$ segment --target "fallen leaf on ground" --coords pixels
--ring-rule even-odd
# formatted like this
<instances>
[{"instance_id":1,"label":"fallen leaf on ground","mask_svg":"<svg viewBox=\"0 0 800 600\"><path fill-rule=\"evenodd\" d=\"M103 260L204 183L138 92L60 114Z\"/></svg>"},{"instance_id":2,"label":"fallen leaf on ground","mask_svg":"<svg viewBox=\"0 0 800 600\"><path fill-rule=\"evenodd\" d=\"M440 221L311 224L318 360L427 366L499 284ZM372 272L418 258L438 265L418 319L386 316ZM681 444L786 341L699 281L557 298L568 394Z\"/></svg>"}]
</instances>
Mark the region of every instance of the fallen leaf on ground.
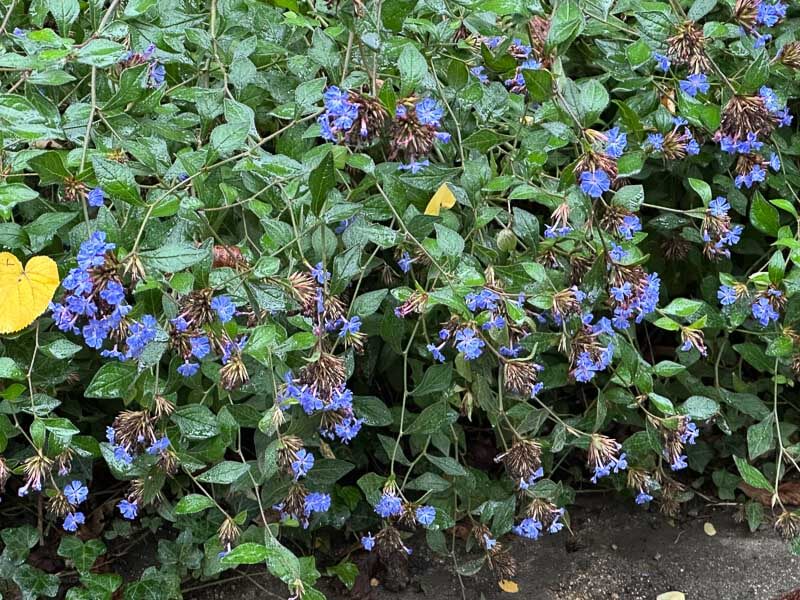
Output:
<instances>
[{"instance_id":1,"label":"fallen leaf on ground","mask_svg":"<svg viewBox=\"0 0 800 600\"><path fill-rule=\"evenodd\" d=\"M501 590L508 593L516 593L519 591L519 587L517 583L513 581L509 580L499 580L498 584Z\"/></svg>"},{"instance_id":2,"label":"fallen leaf on ground","mask_svg":"<svg viewBox=\"0 0 800 600\"><path fill-rule=\"evenodd\" d=\"M707 536L714 536L717 532L713 524L709 522L705 522L703 526L703 529Z\"/></svg>"},{"instance_id":3,"label":"fallen leaf on ground","mask_svg":"<svg viewBox=\"0 0 800 600\"><path fill-rule=\"evenodd\" d=\"M670 591L661 594L656 597L656 600L685 600L685 596L684 593L677 591Z\"/></svg>"}]
</instances>

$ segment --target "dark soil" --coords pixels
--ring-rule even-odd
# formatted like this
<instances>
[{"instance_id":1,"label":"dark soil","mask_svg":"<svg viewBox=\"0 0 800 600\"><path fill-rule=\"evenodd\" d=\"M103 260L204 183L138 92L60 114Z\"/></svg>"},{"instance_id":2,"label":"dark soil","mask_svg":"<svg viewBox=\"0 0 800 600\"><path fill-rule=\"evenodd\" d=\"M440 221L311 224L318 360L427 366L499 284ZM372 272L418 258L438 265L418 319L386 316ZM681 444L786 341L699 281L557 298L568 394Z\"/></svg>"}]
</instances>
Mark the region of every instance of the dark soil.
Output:
<instances>
[{"instance_id":1,"label":"dark soil","mask_svg":"<svg viewBox=\"0 0 800 600\"><path fill-rule=\"evenodd\" d=\"M703 508L675 521L628 503L606 497L584 502L571 509L573 535L567 531L532 542L510 538L503 541L510 546L519 566L516 581L520 587L516 598L543 600L651 600L668 591L682 591L688 600L769 600L800 586L800 557L792 556L770 527L751 534L745 525L734 520L731 507ZM372 600L490 600L516 597L501 591L489 574L482 571L478 576L457 578L452 558L433 556L419 539L410 563L411 583L403 592L388 592L378 581L365 598ZM267 598L287 598L285 587L264 575L225 574L229 578L186 592L186 600L261 600ZM350 594L322 583L321 587L329 599L350 599ZM709 537L703 527L706 522L714 524L717 534Z\"/></svg>"}]
</instances>

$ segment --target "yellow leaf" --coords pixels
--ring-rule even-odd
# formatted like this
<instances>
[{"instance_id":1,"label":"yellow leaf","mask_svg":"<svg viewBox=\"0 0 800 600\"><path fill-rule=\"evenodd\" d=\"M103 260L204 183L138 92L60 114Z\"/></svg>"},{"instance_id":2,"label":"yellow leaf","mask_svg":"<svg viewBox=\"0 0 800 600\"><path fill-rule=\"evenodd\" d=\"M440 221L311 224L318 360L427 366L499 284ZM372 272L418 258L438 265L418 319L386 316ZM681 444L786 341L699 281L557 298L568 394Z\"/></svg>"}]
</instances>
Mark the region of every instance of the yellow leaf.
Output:
<instances>
[{"instance_id":1,"label":"yellow leaf","mask_svg":"<svg viewBox=\"0 0 800 600\"><path fill-rule=\"evenodd\" d=\"M717 533L715 528L713 524L709 522L705 522L703 526L704 532L709 536L713 536Z\"/></svg>"},{"instance_id":2,"label":"yellow leaf","mask_svg":"<svg viewBox=\"0 0 800 600\"><path fill-rule=\"evenodd\" d=\"M59 284L59 279L57 265L50 257L36 256L30 259L24 269L21 262L11 253L3 252L0 255L0 324L0 333L13 333L26 327L45 311Z\"/></svg>"},{"instance_id":3,"label":"yellow leaf","mask_svg":"<svg viewBox=\"0 0 800 600\"><path fill-rule=\"evenodd\" d=\"M656 600L685 600L685 594L681 592L677 591L666 592L661 594L656 597Z\"/></svg>"},{"instance_id":4,"label":"yellow leaf","mask_svg":"<svg viewBox=\"0 0 800 600\"><path fill-rule=\"evenodd\" d=\"M456 202L456 198L445 182L438 189L430 200L424 212L424 215L439 216L441 208L452 208Z\"/></svg>"},{"instance_id":5,"label":"yellow leaf","mask_svg":"<svg viewBox=\"0 0 800 600\"><path fill-rule=\"evenodd\" d=\"M517 583L513 581L509 580L499 580L498 584L501 590L507 593L516 593L519 591L519 587Z\"/></svg>"}]
</instances>

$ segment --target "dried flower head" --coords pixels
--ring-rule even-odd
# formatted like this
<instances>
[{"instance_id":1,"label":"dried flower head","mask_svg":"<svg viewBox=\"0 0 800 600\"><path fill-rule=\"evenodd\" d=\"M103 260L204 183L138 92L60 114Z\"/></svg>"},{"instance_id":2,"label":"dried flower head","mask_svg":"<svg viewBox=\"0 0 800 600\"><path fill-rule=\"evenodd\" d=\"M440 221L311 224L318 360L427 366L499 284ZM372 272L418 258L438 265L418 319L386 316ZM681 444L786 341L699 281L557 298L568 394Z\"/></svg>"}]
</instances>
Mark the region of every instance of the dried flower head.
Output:
<instances>
[{"instance_id":1,"label":"dried flower head","mask_svg":"<svg viewBox=\"0 0 800 600\"><path fill-rule=\"evenodd\" d=\"M705 50L707 40L701 27L697 26L693 21L687 21L679 26L675 35L667 39L667 55L675 64L687 66L692 73L707 73L711 68L711 64Z\"/></svg>"},{"instance_id":2,"label":"dried flower head","mask_svg":"<svg viewBox=\"0 0 800 600\"><path fill-rule=\"evenodd\" d=\"M528 482L535 476L541 467L541 445L533 439L521 439L516 441L507 451L495 457L494 461L498 463L502 462L512 480L516 482Z\"/></svg>"},{"instance_id":3,"label":"dried flower head","mask_svg":"<svg viewBox=\"0 0 800 600\"><path fill-rule=\"evenodd\" d=\"M783 512L776 518L774 527L784 540L791 541L797 538L800 533L800 514L796 511L791 511L783 510Z\"/></svg>"},{"instance_id":4,"label":"dried flower head","mask_svg":"<svg viewBox=\"0 0 800 600\"><path fill-rule=\"evenodd\" d=\"M749 134L753 134L758 137L766 137L770 135L780 121L768 108L764 98L759 95L751 96L733 95L723 109L719 130L715 135L715 139L728 138L733 141L746 140Z\"/></svg>"}]
</instances>

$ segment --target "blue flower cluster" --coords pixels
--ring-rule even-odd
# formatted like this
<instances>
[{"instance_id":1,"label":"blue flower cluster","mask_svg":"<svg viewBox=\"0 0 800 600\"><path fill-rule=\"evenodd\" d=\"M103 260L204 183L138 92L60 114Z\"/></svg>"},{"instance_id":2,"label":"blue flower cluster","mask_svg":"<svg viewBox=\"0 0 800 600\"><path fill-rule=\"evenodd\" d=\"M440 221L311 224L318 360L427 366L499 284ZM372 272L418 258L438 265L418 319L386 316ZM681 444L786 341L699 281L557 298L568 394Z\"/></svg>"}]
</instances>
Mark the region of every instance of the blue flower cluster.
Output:
<instances>
[{"instance_id":1,"label":"blue flower cluster","mask_svg":"<svg viewBox=\"0 0 800 600\"><path fill-rule=\"evenodd\" d=\"M756 301L751 304L751 311L753 318L757 320L762 327L766 327L772 322L776 322L780 319L780 314L774 305L780 303L782 296L782 291L775 289L768 289L765 294L758 297Z\"/></svg>"},{"instance_id":2,"label":"blue flower cluster","mask_svg":"<svg viewBox=\"0 0 800 600\"><path fill-rule=\"evenodd\" d=\"M49 304L56 326L62 331L81 335L88 346L100 350L106 341L113 338L113 348L102 350L101 355L122 360L137 359L149 343L156 339L158 328L154 316L144 315L138 322L126 318L133 308L126 301L126 292L113 267L108 265L107 254L115 248L114 244L106 241L106 233L97 231L81 244L77 258L78 266L70 270L61 285L67 292L62 302ZM124 342L124 349L119 349Z\"/></svg>"},{"instance_id":3,"label":"blue flower cluster","mask_svg":"<svg viewBox=\"0 0 800 600\"><path fill-rule=\"evenodd\" d=\"M753 0L743 6L747 7L746 14L739 14L740 22L742 22L740 29L741 34L746 36L750 34L753 38L753 45L756 49L764 47L773 37L771 33L763 33L757 29L758 25L769 29L773 27L786 17L787 5L777 0L773 2L769 2L765 0Z\"/></svg>"},{"instance_id":4,"label":"blue flower cluster","mask_svg":"<svg viewBox=\"0 0 800 600\"><path fill-rule=\"evenodd\" d=\"M730 256L730 248L736 245L740 240L745 227L739 224L733 225L729 216L730 206L725 197L717 197L710 201L701 229L701 236L706 246L706 254L711 257Z\"/></svg>"},{"instance_id":5,"label":"blue flower cluster","mask_svg":"<svg viewBox=\"0 0 800 600\"><path fill-rule=\"evenodd\" d=\"M403 500L397 495L396 490L393 488L384 491L374 509L377 514L385 519L402 516L406 512L413 514L415 519L418 524L424 527L428 527L432 525L436 517L436 511L435 507L427 505L423 505L415 507L404 504Z\"/></svg>"},{"instance_id":6,"label":"blue flower cluster","mask_svg":"<svg viewBox=\"0 0 800 600\"><path fill-rule=\"evenodd\" d=\"M335 86L329 86L323 94L323 100L325 111L318 117L317 121L320 126L320 136L329 141L337 142L345 136L353 126L358 118L359 108L355 103L351 102L349 93ZM367 132L360 132L366 138Z\"/></svg>"},{"instance_id":7,"label":"blue flower cluster","mask_svg":"<svg viewBox=\"0 0 800 600\"><path fill-rule=\"evenodd\" d=\"M293 378L291 372L287 372L284 377L285 385L279 396L278 402L283 410L287 410L294 405L299 405L308 416L320 412L329 418L324 419L320 431L321 435L329 439L337 438L345 444L354 439L358 434L365 420L356 417L353 405L353 392L344 386L334 390L329 400L324 400L316 394L312 386L300 383Z\"/></svg>"},{"instance_id":8,"label":"blue flower cluster","mask_svg":"<svg viewBox=\"0 0 800 600\"><path fill-rule=\"evenodd\" d=\"M546 526L540 520L533 517L527 517L512 528L512 532L517 535L529 539L538 540ZM553 511L548 517L548 523L546 529L548 533L553 534L557 533L563 529L564 525L561 519L566 511L562 508Z\"/></svg>"},{"instance_id":9,"label":"blue flower cluster","mask_svg":"<svg viewBox=\"0 0 800 600\"><path fill-rule=\"evenodd\" d=\"M441 130L445 110L435 98L426 97L417 100L410 104L397 104L395 111L395 122L392 128L397 132L395 141L399 146L406 147L418 146L425 151L424 155L432 146L433 140L446 144L451 141L451 134ZM413 152L413 158L409 163L398 165L398 170L407 171L413 174L417 174L430 164L430 160L421 158L418 152Z\"/></svg>"}]
</instances>

